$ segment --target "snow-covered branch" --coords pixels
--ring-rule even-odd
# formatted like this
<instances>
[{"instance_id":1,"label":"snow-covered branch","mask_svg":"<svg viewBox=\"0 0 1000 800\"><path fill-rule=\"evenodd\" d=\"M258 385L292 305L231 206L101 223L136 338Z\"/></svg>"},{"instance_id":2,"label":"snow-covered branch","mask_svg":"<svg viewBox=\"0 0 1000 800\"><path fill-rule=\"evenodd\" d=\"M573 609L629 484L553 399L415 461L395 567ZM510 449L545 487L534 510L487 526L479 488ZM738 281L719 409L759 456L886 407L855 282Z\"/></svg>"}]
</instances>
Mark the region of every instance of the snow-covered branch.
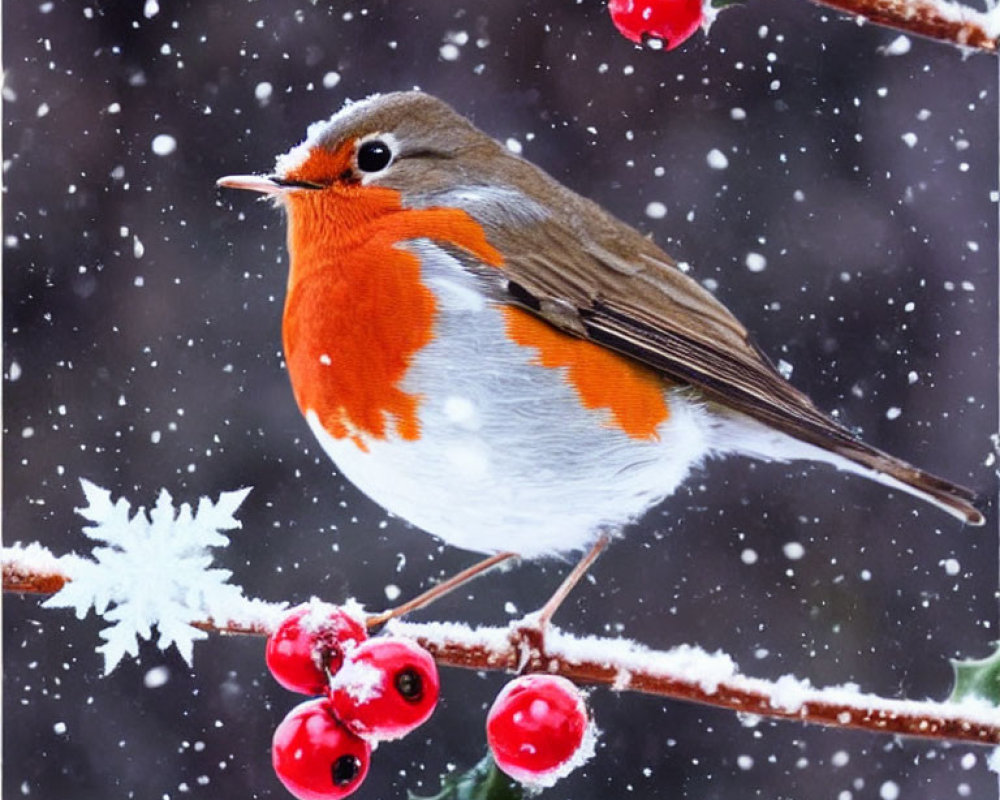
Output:
<instances>
[{"instance_id":1,"label":"snow-covered branch","mask_svg":"<svg viewBox=\"0 0 1000 800\"><path fill-rule=\"evenodd\" d=\"M530 617L505 627L471 627L458 623L415 623L392 619L386 626L393 634L410 638L429 651L441 665L470 669L556 673L586 685L604 685L616 691L633 691L716 706L748 715L893 734L994 745L1000 744L1000 710L981 700L968 699L961 702L907 701L862 693L856 686L813 688L808 681L789 676L771 681L744 676L730 656L685 645L657 652L630 640L595 637L578 638L549 626L541 633ZM73 556L58 558L37 545L5 547L2 554L4 591L50 593L68 585L80 560ZM187 623L205 632L266 635L277 625L286 605L230 597L217 607L204 605L205 618Z\"/></svg>"},{"instance_id":2,"label":"snow-covered branch","mask_svg":"<svg viewBox=\"0 0 1000 800\"><path fill-rule=\"evenodd\" d=\"M787 675L774 682L742 675L733 659L722 652L712 653L685 644L666 651L654 651L629 640L596 637L578 638L550 627L543 637L531 625L474 629L455 623L413 623L394 621L389 626L394 634L414 639L444 665L478 670L495 669L559 674L581 684L605 685L617 691L635 691L715 706L750 715L918 737L956 740L992 745L1000 744L1000 710L981 700L967 700L960 703L890 699L861 692L856 685L816 688L807 681Z\"/></svg>"},{"instance_id":3,"label":"snow-covered branch","mask_svg":"<svg viewBox=\"0 0 1000 800\"><path fill-rule=\"evenodd\" d=\"M996 53L1000 36L1000 8L994 8L987 12L981 12L965 5L941 0L815 0L820 3L849 13L863 19L912 34L950 43L963 47Z\"/></svg>"},{"instance_id":4,"label":"snow-covered branch","mask_svg":"<svg viewBox=\"0 0 1000 800\"><path fill-rule=\"evenodd\" d=\"M74 555L56 556L36 542L26 545L16 544L2 548L0 558L2 562L3 592L21 594L55 594L71 583L77 565L86 561ZM208 613L201 619L192 618L188 624L207 633L267 636L276 626L288 608L287 603L274 603L241 597L234 602L230 601L223 607L207 609Z\"/></svg>"}]
</instances>

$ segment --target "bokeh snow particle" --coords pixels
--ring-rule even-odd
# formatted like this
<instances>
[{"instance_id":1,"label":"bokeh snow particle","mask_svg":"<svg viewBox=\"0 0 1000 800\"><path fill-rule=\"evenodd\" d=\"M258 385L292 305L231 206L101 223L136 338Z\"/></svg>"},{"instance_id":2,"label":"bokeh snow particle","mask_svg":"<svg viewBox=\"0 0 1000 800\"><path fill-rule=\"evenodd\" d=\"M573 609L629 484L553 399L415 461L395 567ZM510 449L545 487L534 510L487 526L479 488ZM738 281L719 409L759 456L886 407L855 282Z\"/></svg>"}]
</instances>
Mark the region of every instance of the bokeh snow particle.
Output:
<instances>
[{"instance_id":1,"label":"bokeh snow particle","mask_svg":"<svg viewBox=\"0 0 1000 800\"><path fill-rule=\"evenodd\" d=\"M723 170L727 168L729 164L728 158L717 148L711 149L706 156L706 160L709 167L715 170Z\"/></svg>"},{"instance_id":2,"label":"bokeh snow particle","mask_svg":"<svg viewBox=\"0 0 1000 800\"><path fill-rule=\"evenodd\" d=\"M273 92L273 86L270 82L262 81L256 85L254 92L255 97L259 104L263 106L270 102Z\"/></svg>"},{"instance_id":3,"label":"bokeh snow particle","mask_svg":"<svg viewBox=\"0 0 1000 800\"><path fill-rule=\"evenodd\" d=\"M900 795L900 789L898 784L891 780L883 783L879 790L879 796L881 800L897 800Z\"/></svg>"},{"instance_id":4,"label":"bokeh snow particle","mask_svg":"<svg viewBox=\"0 0 1000 800\"><path fill-rule=\"evenodd\" d=\"M146 688L158 688L163 686L169 681L170 675L170 671L168 667L161 665L148 670L143 677L143 683Z\"/></svg>"},{"instance_id":5,"label":"bokeh snow particle","mask_svg":"<svg viewBox=\"0 0 1000 800\"><path fill-rule=\"evenodd\" d=\"M664 203L657 201L653 201L648 203L645 209L646 216L652 219L664 219L667 213L667 208Z\"/></svg>"},{"instance_id":6,"label":"bokeh snow particle","mask_svg":"<svg viewBox=\"0 0 1000 800\"><path fill-rule=\"evenodd\" d=\"M905 35L900 35L888 45L881 49L882 54L889 56L895 56L904 55L910 51L911 47L911 41L909 37Z\"/></svg>"},{"instance_id":7,"label":"bokeh snow particle","mask_svg":"<svg viewBox=\"0 0 1000 800\"><path fill-rule=\"evenodd\" d=\"M750 251L745 258L745 265L750 272L757 273L764 271L767 264L767 260L765 256L759 253Z\"/></svg>"},{"instance_id":8,"label":"bokeh snow particle","mask_svg":"<svg viewBox=\"0 0 1000 800\"><path fill-rule=\"evenodd\" d=\"M805 548L801 543L792 541L785 544L782 549L785 556L787 559L794 561L800 560L805 555Z\"/></svg>"},{"instance_id":9,"label":"bokeh snow particle","mask_svg":"<svg viewBox=\"0 0 1000 800\"><path fill-rule=\"evenodd\" d=\"M159 134L152 139L151 148L154 154L160 156L166 156L171 154L176 150L177 144L176 138L168 134Z\"/></svg>"}]
</instances>

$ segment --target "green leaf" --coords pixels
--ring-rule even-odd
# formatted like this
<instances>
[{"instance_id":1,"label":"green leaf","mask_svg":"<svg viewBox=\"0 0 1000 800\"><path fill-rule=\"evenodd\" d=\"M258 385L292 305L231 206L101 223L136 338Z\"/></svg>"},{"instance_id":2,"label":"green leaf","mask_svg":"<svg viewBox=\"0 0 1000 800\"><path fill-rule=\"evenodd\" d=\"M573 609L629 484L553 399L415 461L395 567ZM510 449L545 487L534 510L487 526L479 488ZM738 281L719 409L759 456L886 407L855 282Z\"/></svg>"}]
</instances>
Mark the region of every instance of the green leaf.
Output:
<instances>
[{"instance_id":1,"label":"green leaf","mask_svg":"<svg viewBox=\"0 0 1000 800\"><path fill-rule=\"evenodd\" d=\"M951 662L955 675L953 689L949 701L959 701L969 697L983 699L995 706L1000 706L1000 645L994 644L994 652L986 658L977 660L952 660Z\"/></svg>"},{"instance_id":2,"label":"green leaf","mask_svg":"<svg viewBox=\"0 0 1000 800\"><path fill-rule=\"evenodd\" d=\"M441 783L442 787L440 792L434 796L424 797L408 791L408 800L523 800L525 791L522 785L508 777L497 768L489 753L480 762L464 773L453 773L442 776Z\"/></svg>"}]
</instances>

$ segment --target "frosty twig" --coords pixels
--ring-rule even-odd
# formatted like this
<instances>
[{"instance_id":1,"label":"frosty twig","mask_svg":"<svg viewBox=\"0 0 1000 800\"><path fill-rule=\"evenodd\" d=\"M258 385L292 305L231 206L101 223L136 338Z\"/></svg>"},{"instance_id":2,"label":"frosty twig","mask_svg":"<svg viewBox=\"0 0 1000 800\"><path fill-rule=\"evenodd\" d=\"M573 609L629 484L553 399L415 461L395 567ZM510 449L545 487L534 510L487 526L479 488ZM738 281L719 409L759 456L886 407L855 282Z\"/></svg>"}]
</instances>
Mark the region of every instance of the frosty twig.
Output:
<instances>
[{"instance_id":1,"label":"frosty twig","mask_svg":"<svg viewBox=\"0 0 1000 800\"><path fill-rule=\"evenodd\" d=\"M532 628L470 629L463 625L394 623L391 630L397 635L411 637L434 655L439 664L476 670L499 669L556 673L582 684L606 685L617 691L636 691L729 709L742 714L901 735L993 745L1000 743L1000 710L981 702L960 704L892 699L862 693L854 687L813 688L808 682L788 675L774 682L741 675L730 657L722 653L709 654L699 648L683 645L667 651L651 651L633 642L598 638L578 639L550 628L542 640Z\"/></svg>"},{"instance_id":2,"label":"frosty twig","mask_svg":"<svg viewBox=\"0 0 1000 800\"><path fill-rule=\"evenodd\" d=\"M992 53L997 53L1000 32L1000 17L997 10L984 13L964 5L938 0L815 0L821 4L829 6L881 25L897 29L912 34Z\"/></svg>"},{"instance_id":3,"label":"frosty twig","mask_svg":"<svg viewBox=\"0 0 1000 800\"><path fill-rule=\"evenodd\" d=\"M396 635L411 638L431 653L440 665L479 670L496 670L557 673L581 684L604 685L616 691L633 691L716 706L743 714L883 733L991 745L1000 744L1000 710L979 701L945 702L897 700L862 693L854 687L813 688L808 682L788 675L774 682L743 676L730 656L684 645L665 651L654 651L628 640L596 637L576 638L548 625L543 633L532 620L522 620L505 627L472 627L456 623L412 623L393 619L386 626ZM49 594L72 580L62 560L36 545L7 548L3 551L3 591ZM245 614L231 606L203 621L190 623L203 631L227 634L268 635L284 605L248 601Z\"/></svg>"}]
</instances>

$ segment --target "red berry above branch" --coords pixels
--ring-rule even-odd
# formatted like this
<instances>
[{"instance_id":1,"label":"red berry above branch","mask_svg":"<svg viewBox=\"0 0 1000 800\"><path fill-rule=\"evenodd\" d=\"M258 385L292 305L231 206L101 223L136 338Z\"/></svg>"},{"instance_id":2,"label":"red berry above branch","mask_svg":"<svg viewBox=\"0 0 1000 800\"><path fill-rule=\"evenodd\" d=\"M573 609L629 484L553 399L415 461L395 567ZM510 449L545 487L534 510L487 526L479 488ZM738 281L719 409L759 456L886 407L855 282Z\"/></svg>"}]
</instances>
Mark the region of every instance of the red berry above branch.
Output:
<instances>
[{"instance_id":1,"label":"red berry above branch","mask_svg":"<svg viewBox=\"0 0 1000 800\"><path fill-rule=\"evenodd\" d=\"M691 37L704 20L702 0L609 0L608 7L612 20L620 32L627 38L638 43L672 50Z\"/></svg>"},{"instance_id":2,"label":"red berry above branch","mask_svg":"<svg viewBox=\"0 0 1000 800\"><path fill-rule=\"evenodd\" d=\"M849 14L861 20L892 28L911 34L996 54L1000 35L1000 12L996 7L984 13L968 6L943 0L814 0L819 3ZM631 41L656 49L673 50L687 40L701 27L707 32L720 9L743 4L744 0L617 0L609 0L608 7L613 22L620 32Z\"/></svg>"}]
</instances>

